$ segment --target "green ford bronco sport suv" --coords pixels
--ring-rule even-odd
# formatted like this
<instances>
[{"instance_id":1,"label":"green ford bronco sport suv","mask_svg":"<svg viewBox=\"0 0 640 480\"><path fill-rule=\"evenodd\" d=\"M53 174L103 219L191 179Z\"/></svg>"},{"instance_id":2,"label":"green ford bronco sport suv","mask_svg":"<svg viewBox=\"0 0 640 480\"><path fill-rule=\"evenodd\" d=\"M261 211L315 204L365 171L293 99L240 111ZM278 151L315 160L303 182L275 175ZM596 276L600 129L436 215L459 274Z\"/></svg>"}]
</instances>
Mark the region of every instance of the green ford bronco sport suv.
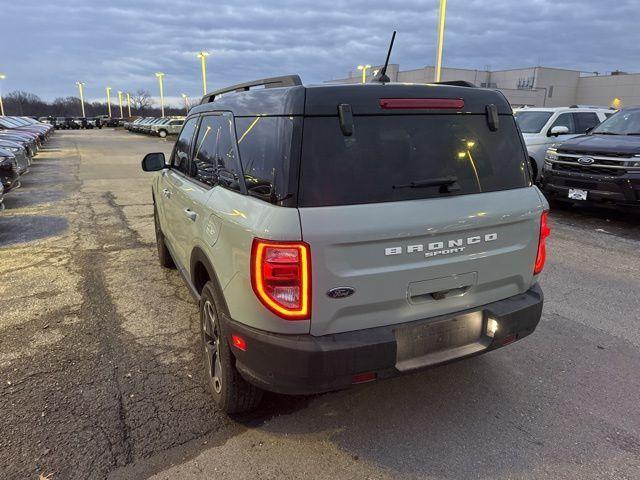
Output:
<instances>
[{"instance_id":1,"label":"green ford bronco sport suv","mask_svg":"<svg viewBox=\"0 0 640 480\"><path fill-rule=\"evenodd\" d=\"M373 83L367 84L303 86L298 76L285 76L237 85L205 95L200 105L190 111L168 162L161 153L149 153L142 162L144 171L161 171L154 179L152 191L159 258L162 266L178 268L199 303L203 357L207 376L216 404L230 414L256 407L264 390L288 394L310 394L335 390L420 369L494 350L531 334L540 320L544 296L536 281L545 264L548 204L531 180L526 149L507 101L500 92L463 85Z\"/></svg>"}]
</instances>

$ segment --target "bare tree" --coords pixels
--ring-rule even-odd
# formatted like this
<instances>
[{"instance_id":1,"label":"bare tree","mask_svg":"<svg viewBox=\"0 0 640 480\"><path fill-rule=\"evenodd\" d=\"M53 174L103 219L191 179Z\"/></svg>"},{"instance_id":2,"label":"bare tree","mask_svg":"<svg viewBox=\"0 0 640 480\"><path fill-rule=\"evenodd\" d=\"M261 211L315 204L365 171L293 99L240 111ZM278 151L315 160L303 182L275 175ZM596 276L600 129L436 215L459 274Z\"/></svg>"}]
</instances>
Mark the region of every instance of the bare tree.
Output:
<instances>
[{"instance_id":1,"label":"bare tree","mask_svg":"<svg viewBox=\"0 0 640 480\"><path fill-rule=\"evenodd\" d=\"M24 115L31 116L36 115L43 111L46 105L37 95L28 92L20 91L15 91L8 94L4 97L5 108L11 111L15 111L19 115Z\"/></svg>"},{"instance_id":2,"label":"bare tree","mask_svg":"<svg viewBox=\"0 0 640 480\"><path fill-rule=\"evenodd\" d=\"M150 93L148 90L140 89L130 98L135 109L141 114L146 110L151 107L154 103Z\"/></svg>"}]
</instances>

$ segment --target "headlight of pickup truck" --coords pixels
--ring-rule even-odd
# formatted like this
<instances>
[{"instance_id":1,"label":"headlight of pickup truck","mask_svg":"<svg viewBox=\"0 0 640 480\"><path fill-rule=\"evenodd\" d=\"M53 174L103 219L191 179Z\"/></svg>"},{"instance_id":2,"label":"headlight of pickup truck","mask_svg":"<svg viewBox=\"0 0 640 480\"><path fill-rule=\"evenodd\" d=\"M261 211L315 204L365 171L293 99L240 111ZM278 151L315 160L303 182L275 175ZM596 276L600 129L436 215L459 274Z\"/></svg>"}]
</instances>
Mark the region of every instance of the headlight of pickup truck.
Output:
<instances>
[{"instance_id":1,"label":"headlight of pickup truck","mask_svg":"<svg viewBox=\"0 0 640 480\"><path fill-rule=\"evenodd\" d=\"M545 161L551 162L557 160L558 156L557 154L557 150L554 148L549 148L546 153L545 156Z\"/></svg>"}]
</instances>

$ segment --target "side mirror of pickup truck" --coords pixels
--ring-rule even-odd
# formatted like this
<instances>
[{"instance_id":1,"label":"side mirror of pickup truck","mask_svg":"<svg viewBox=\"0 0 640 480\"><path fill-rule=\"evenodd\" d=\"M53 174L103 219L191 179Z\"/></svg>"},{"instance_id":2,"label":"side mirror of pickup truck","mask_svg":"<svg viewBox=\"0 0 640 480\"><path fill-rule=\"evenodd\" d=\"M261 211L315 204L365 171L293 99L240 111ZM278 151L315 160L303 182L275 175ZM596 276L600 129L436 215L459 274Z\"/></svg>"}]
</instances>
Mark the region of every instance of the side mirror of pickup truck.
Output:
<instances>
[{"instance_id":1,"label":"side mirror of pickup truck","mask_svg":"<svg viewBox=\"0 0 640 480\"><path fill-rule=\"evenodd\" d=\"M146 172L157 171L167 168L164 153L158 152L160 153L150 153L145 156L142 161L142 170Z\"/></svg>"},{"instance_id":2,"label":"side mirror of pickup truck","mask_svg":"<svg viewBox=\"0 0 640 480\"><path fill-rule=\"evenodd\" d=\"M564 126L555 126L550 129L548 136L555 136L564 135L569 133L569 131L568 127Z\"/></svg>"}]
</instances>

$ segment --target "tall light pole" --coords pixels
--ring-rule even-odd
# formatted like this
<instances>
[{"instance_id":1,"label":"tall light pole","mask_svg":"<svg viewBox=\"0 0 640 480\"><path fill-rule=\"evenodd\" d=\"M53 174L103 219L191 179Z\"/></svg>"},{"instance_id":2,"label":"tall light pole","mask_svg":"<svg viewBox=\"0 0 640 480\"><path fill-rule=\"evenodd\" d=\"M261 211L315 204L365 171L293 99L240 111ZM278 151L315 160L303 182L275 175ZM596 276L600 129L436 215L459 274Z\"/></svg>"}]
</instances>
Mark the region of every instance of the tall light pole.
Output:
<instances>
[{"instance_id":1,"label":"tall light pole","mask_svg":"<svg viewBox=\"0 0 640 480\"><path fill-rule=\"evenodd\" d=\"M123 118L123 113L122 96L122 91L118 91L119 103L120 114L120 118Z\"/></svg>"},{"instance_id":2,"label":"tall light pole","mask_svg":"<svg viewBox=\"0 0 640 480\"><path fill-rule=\"evenodd\" d=\"M206 70L206 58L209 54L209 53L202 51L198 53L197 57L200 58L201 62L202 79L203 89L203 95L206 95L207 91Z\"/></svg>"},{"instance_id":3,"label":"tall light pole","mask_svg":"<svg viewBox=\"0 0 640 480\"><path fill-rule=\"evenodd\" d=\"M108 109L108 116L110 119L112 115L111 108L110 92L112 88L108 86L106 88L107 103Z\"/></svg>"},{"instance_id":4,"label":"tall light pole","mask_svg":"<svg viewBox=\"0 0 640 480\"><path fill-rule=\"evenodd\" d=\"M1 88L0 90L0 115L3 116L4 116L4 110L1 92L2 94ZM0 80L4 80L6 77L6 75L4 74L0 74Z\"/></svg>"},{"instance_id":5,"label":"tall light pole","mask_svg":"<svg viewBox=\"0 0 640 480\"><path fill-rule=\"evenodd\" d=\"M78 85L79 91L81 106L82 117L84 118L85 116L84 97L83 92L83 88L86 84L83 82L78 81L79 82L76 82L77 87Z\"/></svg>"},{"instance_id":6,"label":"tall light pole","mask_svg":"<svg viewBox=\"0 0 640 480\"><path fill-rule=\"evenodd\" d=\"M447 0L440 0L440 5L438 27L438 34L437 47L436 62L434 76L434 81L439 82L441 78L441 72L443 52L444 33L447 2Z\"/></svg>"},{"instance_id":7,"label":"tall light pole","mask_svg":"<svg viewBox=\"0 0 640 480\"><path fill-rule=\"evenodd\" d=\"M130 119L131 115L131 100L130 93L128 92L126 93L127 101L128 116Z\"/></svg>"},{"instance_id":8,"label":"tall light pole","mask_svg":"<svg viewBox=\"0 0 640 480\"><path fill-rule=\"evenodd\" d=\"M165 117L164 110L164 101L163 82L163 78L165 74L161 72L158 72L155 74L158 79L159 83L160 96L161 112L161 117Z\"/></svg>"},{"instance_id":9,"label":"tall light pole","mask_svg":"<svg viewBox=\"0 0 640 480\"><path fill-rule=\"evenodd\" d=\"M189 96L184 93L181 94L181 95L183 99L184 100L186 113L188 114L189 108Z\"/></svg>"},{"instance_id":10,"label":"tall light pole","mask_svg":"<svg viewBox=\"0 0 640 480\"><path fill-rule=\"evenodd\" d=\"M365 65L359 65L358 64L357 69L362 71L362 82L363 84L366 83L366 71L371 68L371 65L367 65L369 64Z\"/></svg>"}]
</instances>

